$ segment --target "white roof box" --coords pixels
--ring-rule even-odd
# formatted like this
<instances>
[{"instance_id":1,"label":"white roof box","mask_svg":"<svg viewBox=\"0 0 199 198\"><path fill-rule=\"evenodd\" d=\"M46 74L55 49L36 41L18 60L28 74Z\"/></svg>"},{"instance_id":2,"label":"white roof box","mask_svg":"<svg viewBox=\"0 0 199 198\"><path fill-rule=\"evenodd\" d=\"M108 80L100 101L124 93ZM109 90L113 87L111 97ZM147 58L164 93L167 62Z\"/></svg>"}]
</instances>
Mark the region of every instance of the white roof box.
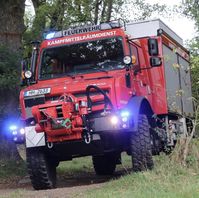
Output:
<instances>
[{"instance_id":1,"label":"white roof box","mask_svg":"<svg viewBox=\"0 0 199 198\"><path fill-rule=\"evenodd\" d=\"M141 21L129 23L126 24L126 32L132 36L134 38L138 38L150 36L157 36L157 32L160 28L161 29L167 34L171 37L181 45L183 45L183 41L181 37L180 37L172 30L165 24L159 19L156 19L152 20Z\"/></svg>"}]
</instances>

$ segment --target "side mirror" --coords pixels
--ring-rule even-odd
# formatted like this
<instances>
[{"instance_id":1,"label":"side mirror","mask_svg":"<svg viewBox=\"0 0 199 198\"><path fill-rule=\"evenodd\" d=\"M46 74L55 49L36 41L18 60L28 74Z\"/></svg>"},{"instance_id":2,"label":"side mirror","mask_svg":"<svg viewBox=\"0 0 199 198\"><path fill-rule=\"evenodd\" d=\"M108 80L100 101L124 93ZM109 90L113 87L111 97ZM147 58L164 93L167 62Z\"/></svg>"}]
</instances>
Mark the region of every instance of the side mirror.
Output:
<instances>
[{"instance_id":1,"label":"side mirror","mask_svg":"<svg viewBox=\"0 0 199 198\"><path fill-rule=\"evenodd\" d=\"M158 43L157 39L151 38L149 38L148 41L148 47L149 55L152 56L158 56L159 55L158 44Z\"/></svg>"},{"instance_id":2,"label":"side mirror","mask_svg":"<svg viewBox=\"0 0 199 198\"><path fill-rule=\"evenodd\" d=\"M162 65L162 59L159 57L151 57L150 60L150 65L153 67L157 67Z\"/></svg>"}]
</instances>

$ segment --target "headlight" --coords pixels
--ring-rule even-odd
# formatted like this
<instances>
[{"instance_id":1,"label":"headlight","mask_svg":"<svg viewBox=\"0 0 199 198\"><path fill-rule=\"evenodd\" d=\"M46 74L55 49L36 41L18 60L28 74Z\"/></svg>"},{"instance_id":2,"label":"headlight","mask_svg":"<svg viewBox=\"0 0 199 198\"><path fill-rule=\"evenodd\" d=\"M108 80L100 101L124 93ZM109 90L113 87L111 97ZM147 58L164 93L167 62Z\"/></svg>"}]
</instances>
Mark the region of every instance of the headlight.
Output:
<instances>
[{"instance_id":1,"label":"headlight","mask_svg":"<svg viewBox=\"0 0 199 198\"><path fill-rule=\"evenodd\" d=\"M129 111L123 111L120 113L122 118L125 117L129 117L130 114Z\"/></svg>"},{"instance_id":2,"label":"headlight","mask_svg":"<svg viewBox=\"0 0 199 198\"><path fill-rule=\"evenodd\" d=\"M122 120L123 122L127 122L128 120L128 118L127 117L123 117Z\"/></svg>"},{"instance_id":3,"label":"headlight","mask_svg":"<svg viewBox=\"0 0 199 198\"><path fill-rule=\"evenodd\" d=\"M16 125L12 125L9 127L10 131L14 131L17 130L18 127Z\"/></svg>"},{"instance_id":4,"label":"headlight","mask_svg":"<svg viewBox=\"0 0 199 198\"><path fill-rule=\"evenodd\" d=\"M24 143L25 139L25 129L20 126L15 125L11 125L9 128L10 134L12 138L13 141L18 144Z\"/></svg>"},{"instance_id":5,"label":"headlight","mask_svg":"<svg viewBox=\"0 0 199 198\"><path fill-rule=\"evenodd\" d=\"M30 79L32 76L32 72L28 70L26 72L25 70L24 76L25 74L25 78Z\"/></svg>"},{"instance_id":6,"label":"headlight","mask_svg":"<svg viewBox=\"0 0 199 198\"><path fill-rule=\"evenodd\" d=\"M111 118L111 123L114 125L118 124L119 120L119 118L115 115L114 114Z\"/></svg>"},{"instance_id":7,"label":"headlight","mask_svg":"<svg viewBox=\"0 0 199 198\"><path fill-rule=\"evenodd\" d=\"M110 116L110 122L114 127L115 128L122 129L120 128L124 129L128 129L130 127L131 113L125 109L122 110L117 112L111 115L113 116Z\"/></svg>"},{"instance_id":8,"label":"headlight","mask_svg":"<svg viewBox=\"0 0 199 198\"><path fill-rule=\"evenodd\" d=\"M19 131L21 135L24 135L25 133L25 129L23 128L22 127Z\"/></svg>"},{"instance_id":9,"label":"headlight","mask_svg":"<svg viewBox=\"0 0 199 198\"><path fill-rule=\"evenodd\" d=\"M132 60L130 56L126 56L123 58L123 62L127 65L131 64L132 62Z\"/></svg>"}]
</instances>

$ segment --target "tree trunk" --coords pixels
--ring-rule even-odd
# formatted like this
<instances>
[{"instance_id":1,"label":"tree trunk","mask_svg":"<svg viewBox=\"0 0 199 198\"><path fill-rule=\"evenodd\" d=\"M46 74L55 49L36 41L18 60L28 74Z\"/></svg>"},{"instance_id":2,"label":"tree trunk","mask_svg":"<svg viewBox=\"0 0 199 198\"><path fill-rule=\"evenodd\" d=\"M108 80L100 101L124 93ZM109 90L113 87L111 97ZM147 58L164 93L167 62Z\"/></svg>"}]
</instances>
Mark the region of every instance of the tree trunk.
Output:
<instances>
[{"instance_id":1,"label":"tree trunk","mask_svg":"<svg viewBox=\"0 0 199 198\"><path fill-rule=\"evenodd\" d=\"M1 0L0 3L0 41L1 45L4 45L13 50L17 51L21 49L22 45L22 35L25 29L24 24L23 15L24 17L25 4L25 0Z\"/></svg>"},{"instance_id":2,"label":"tree trunk","mask_svg":"<svg viewBox=\"0 0 199 198\"><path fill-rule=\"evenodd\" d=\"M95 5L94 18L94 23L97 24L98 22L99 8L99 6L101 2L99 0L95 0Z\"/></svg>"},{"instance_id":3,"label":"tree trunk","mask_svg":"<svg viewBox=\"0 0 199 198\"><path fill-rule=\"evenodd\" d=\"M103 1L103 5L101 15L101 22L105 22L106 20L105 14L107 6L107 1L105 0Z\"/></svg>"},{"instance_id":4,"label":"tree trunk","mask_svg":"<svg viewBox=\"0 0 199 198\"><path fill-rule=\"evenodd\" d=\"M112 12L113 2L113 0L109 0L108 2L107 15L106 21L110 21L111 16Z\"/></svg>"},{"instance_id":5,"label":"tree trunk","mask_svg":"<svg viewBox=\"0 0 199 198\"><path fill-rule=\"evenodd\" d=\"M22 35L25 29L23 16L24 18L25 4L25 0L1 0L0 3L0 45L5 47L5 52L7 47L9 54L18 53L19 55L22 50ZM18 108L18 95L15 88L0 87L1 98L0 103L1 110L0 115L0 121L2 118L3 122L7 116L4 114L9 114L10 118ZM8 138L4 135L6 130L3 126L2 122L0 122L0 158L13 158L17 159L18 155L15 144ZM8 61L2 53L0 56L4 56L0 61ZM21 67L19 62L15 64L19 67L14 69L15 71ZM3 73L3 75L10 75L12 74ZM11 62L10 64L11 68L13 65Z\"/></svg>"}]
</instances>

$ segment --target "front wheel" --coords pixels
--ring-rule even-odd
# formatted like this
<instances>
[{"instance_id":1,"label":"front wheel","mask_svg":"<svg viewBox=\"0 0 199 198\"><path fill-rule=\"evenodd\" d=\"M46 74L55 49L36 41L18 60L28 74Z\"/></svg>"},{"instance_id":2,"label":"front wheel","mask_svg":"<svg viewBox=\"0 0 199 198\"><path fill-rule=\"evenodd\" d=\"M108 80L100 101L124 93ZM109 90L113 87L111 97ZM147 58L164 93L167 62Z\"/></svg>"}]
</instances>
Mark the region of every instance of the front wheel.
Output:
<instances>
[{"instance_id":1,"label":"front wheel","mask_svg":"<svg viewBox=\"0 0 199 198\"><path fill-rule=\"evenodd\" d=\"M50 189L55 188L56 182L56 165L42 150L36 149L27 149L26 155L28 172L30 176L30 178L32 185L35 190Z\"/></svg>"},{"instance_id":2,"label":"front wheel","mask_svg":"<svg viewBox=\"0 0 199 198\"><path fill-rule=\"evenodd\" d=\"M138 127L137 131L132 132L130 138L130 146L132 159L132 163L133 171L144 171L148 169L152 169L154 165L152 157L151 139L150 134L150 128L148 120L146 115L139 115L138 120Z\"/></svg>"}]
</instances>

